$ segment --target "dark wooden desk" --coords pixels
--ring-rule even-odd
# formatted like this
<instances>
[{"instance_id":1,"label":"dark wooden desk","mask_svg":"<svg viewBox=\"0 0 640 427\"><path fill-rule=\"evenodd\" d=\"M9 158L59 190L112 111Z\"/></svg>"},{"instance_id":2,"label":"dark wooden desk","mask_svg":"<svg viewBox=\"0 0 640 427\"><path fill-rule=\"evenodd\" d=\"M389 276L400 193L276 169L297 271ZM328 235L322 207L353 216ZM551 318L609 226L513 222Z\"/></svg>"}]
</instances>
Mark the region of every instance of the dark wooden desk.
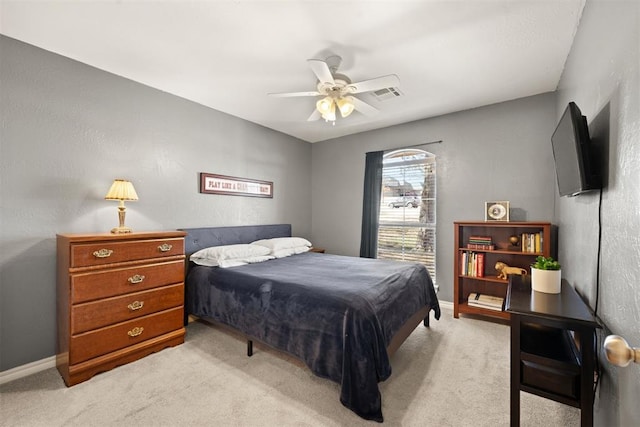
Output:
<instances>
[{"instance_id":1,"label":"dark wooden desk","mask_svg":"<svg viewBox=\"0 0 640 427\"><path fill-rule=\"evenodd\" d=\"M581 408L581 426L593 426L594 373L595 365L595 329L599 327L592 312L572 286L563 280L560 294L547 294L531 290L530 276L511 275L504 309L511 314L511 383L510 387L511 413L511 426L520 426L520 390L524 391L576 407Z\"/></svg>"}]
</instances>

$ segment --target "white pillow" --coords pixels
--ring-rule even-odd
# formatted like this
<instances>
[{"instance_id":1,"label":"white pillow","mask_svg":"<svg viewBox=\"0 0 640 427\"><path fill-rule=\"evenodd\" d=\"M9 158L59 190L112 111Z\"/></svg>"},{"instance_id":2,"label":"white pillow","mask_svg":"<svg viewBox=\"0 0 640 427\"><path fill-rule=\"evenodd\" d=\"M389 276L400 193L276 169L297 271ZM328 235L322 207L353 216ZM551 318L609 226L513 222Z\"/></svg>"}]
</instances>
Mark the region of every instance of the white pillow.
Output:
<instances>
[{"instance_id":1,"label":"white pillow","mask_svg":"<svg viewBox=\"0 0 640 427\"><path fill-rule=\"evenodd\" d=\"M309 241L303 238L297 237L282 237L280 238L264 239L252 242L252 245L262 246L270 249L272 254L275 255L276 252L286 249L290 249L304 246L311 247L312 245Z\"/></svg>"},{"instance_id":2,"label":"white pillow","mask_svg":"<svg viewBox=\"0 0 640 427\"><path fill-rule=\"evenodd\" d=\"M249 263L239 260L220 260L218 266L218 267L223 268L235 267L238 266L246 265Z\"/></svg>"},{"instance_id":3,"label":"white pillow","mask_svg":"<svg viewBox=\"0 0 640 427\"><path fill-rule=\"evenodd\" d=\"M304 253L304 252L308 252L310 249L310 247L308 246L301 246L293 248L296 255L297 254Z\"/></svg>"},{"instance_id":4,"label":"white pillow","mask_svg":"<svg viewBox=\"0 0 640 427\"><path fill-rule=\"evenodd\" d=\"M283 249L277 250L271 253L276 257L274 258L282 258L290 256L295 254L295 252L293 248L287 248Z\"/></svg>"},{"instance_id":5,"label":"white pillow","mask_svg":"<svg viewBox=\"0 0 640 427\"><path fill-rule=\"evenodd\" d=\"M256 256L244 258L244 261L248 263L258 263L274 259L275 257L271 255L265 255L263 256Z\"/></svg>"},{"instance_id":6,"label":"white pillow","mask_svg":"<svg viewBox=\"0 0 640 427\"><path fill-rule=\"evenodd\" d=\"M199 265L212 266L218 266L221 260L238 260L251 257L270 255L270 249L258 245L244 244L235 244L231 245L218 246L206 248L196 252L190 256L190 260Z\"/></svg>"},{"instance_id":7,"label":"white pillow","mask_svg":"<svg viewBox=\"0 0 640 427\"><path fill-rule=\"evenodd\" d=\"M274 259L276 257L269 255L263 256L255 256L238 259L220 260L218 266L222 268L226 268L245 265L252 263L257 263L266 261Z\"/></svg>"},{"instance_id":8,"label":"white pillow","mask_svg":"<svg viewBox=\"0 0 640 427\"><path fill-rule=\"evenodd\" d=\"M307 252L311 249L307 246L297 246L299 247L281 249L274 252L271 254L276 258L281 258L289 256L296 254L300 254L306 252Z\"/></svg>"}]
</instances>

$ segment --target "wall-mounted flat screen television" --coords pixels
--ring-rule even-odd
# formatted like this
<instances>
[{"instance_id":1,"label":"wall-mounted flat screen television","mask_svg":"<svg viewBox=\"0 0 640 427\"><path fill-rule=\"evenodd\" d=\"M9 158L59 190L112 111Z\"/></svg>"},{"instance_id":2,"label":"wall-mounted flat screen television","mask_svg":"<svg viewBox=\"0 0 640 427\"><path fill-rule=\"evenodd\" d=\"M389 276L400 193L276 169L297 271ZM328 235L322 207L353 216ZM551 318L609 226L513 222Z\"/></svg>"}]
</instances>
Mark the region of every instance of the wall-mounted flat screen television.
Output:
<instances>
[{"instance_id":1,"label":"wall-mounted flat screen television","mask_svg":"<svg viewBox=\"0 0 640 427\"><path fill-rule=\"evenodd\" d=\"M601 188L601 180L595 160L586 118L574 102L570 102L566 108L551 138L558 186L560 196L575 196L584 192Z\"/></svg>"}]
</instances>

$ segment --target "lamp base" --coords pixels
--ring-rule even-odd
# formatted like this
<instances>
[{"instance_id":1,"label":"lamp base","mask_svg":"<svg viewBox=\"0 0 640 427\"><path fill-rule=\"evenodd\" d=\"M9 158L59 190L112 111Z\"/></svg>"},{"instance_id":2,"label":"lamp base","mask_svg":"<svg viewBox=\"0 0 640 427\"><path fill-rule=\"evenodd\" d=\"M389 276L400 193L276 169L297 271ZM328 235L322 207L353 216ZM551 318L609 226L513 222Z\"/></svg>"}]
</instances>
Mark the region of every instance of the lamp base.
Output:
<instances>
[{"instance_id":1,"label":"lamp base","mask_svg":"<svg viewBox=\"0 0 640 427\"><path fill-rule=\"evenodd\" d=\"M132 233L132 229L128 227L120 226L112 229L111 232L113 234L121 234Z\"/></svg>"}]
</instances>

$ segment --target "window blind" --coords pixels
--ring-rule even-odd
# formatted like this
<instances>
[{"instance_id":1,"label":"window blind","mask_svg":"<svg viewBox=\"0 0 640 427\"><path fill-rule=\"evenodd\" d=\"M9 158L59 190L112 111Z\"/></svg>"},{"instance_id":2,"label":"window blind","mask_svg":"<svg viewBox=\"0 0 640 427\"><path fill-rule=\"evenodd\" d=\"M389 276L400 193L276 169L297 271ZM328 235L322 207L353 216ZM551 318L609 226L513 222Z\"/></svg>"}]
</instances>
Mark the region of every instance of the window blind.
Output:
<instances>
[{"instance_id":1,"label":"window blind","mask_svg":"<svg viewBox=\"0 0 640 427\"><path fill-rule=\"evenodd\" d=\"M386 155L383 161L382 180L382 192L379 216L377 257L397 260L424 263L435 284L436 278L436 183L435 155L419 150L402 150Z\"/></svg>"}]
</instances>

